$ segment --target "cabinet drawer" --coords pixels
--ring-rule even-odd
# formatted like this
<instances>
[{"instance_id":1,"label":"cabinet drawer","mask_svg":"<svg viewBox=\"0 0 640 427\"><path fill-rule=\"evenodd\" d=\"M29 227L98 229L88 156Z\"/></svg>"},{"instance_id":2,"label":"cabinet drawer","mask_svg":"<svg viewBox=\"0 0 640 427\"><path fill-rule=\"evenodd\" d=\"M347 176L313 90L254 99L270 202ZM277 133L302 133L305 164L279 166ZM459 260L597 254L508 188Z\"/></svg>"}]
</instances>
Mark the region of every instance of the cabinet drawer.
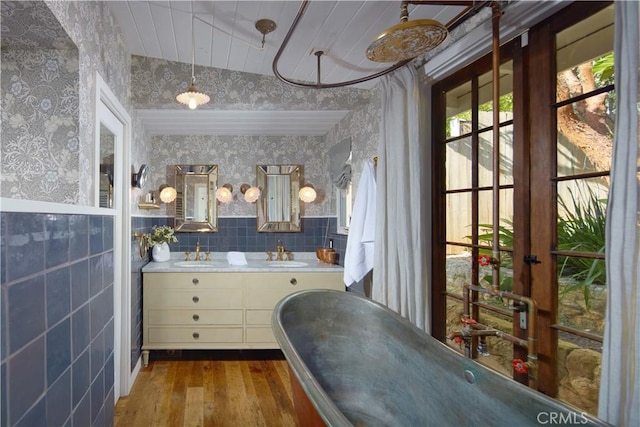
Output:
<instances>
[{"instance_id":1,"label":"cabinet drawer","mask_svg":"<svg viewBox=\"0 0 640 427\"><path fill-rule=\"evenodd\" d=\"M339 273L305 273L290 272L286 273L270 273L267 275L262 275L263 279L253 278L247 284L247 308L273 308L281 299L290 294L299 291L309 289L327 289L344 290L344 285L342 281L342 275Z\"/></svg>"},{"instance_id":2,"label":"cabinet drawer","mask_svg":"<svg viewBox=\"0 0 640 427\"><path fill-rule=\"evenodd\" d=\"M250 309L246 311L246 325L266 325L270 327L273 310L265 309Z\"/></svg>"},{"instance_id":3,"label":"cabinet drawer","mask_svg":"<svg viewBox=\"0 0 640 427\"><path fill-rule=\"evenodd\" d=\"M148 323L150 326L161 325L211 325L215 324L224 325L243 325L243 314L241 309L235 310L199 310L195 309L150 309L147 311Z\"/></svg>"},{"instance_id":4,"label":"cabinet drawer","mask_svg":"<svg viewBox=\"0 0 640 427\"><path fill-rule=\"evenodd\" d=\"M210 290L201 290L195 289L190 292L167 290L159 291L155 292L152 290L145 288L145 294L144 299L145 309L182 307L197 308L242 308L243 304L243 296L242 288Z\"/></svg>"},{"instance_id":5,"label":"cabinet drawer","mask_svg":"<svg viewBox=\"0 0 640 427\"><path fill-rule=\"evenodd\" d=\"M276 340L270 327L246 327L246 343L276 343Z\"/></svg>"},{"instance_id":6,"label":"cabinet drawer","mask_svg":"<svg viewBox=\"0 0 640 427\"><path fill-rule=\"evenodd\" d=\"M188 273L148 273L144 275L145 284L153 288L162 289L180 289L217 288L227 288L232 287L241 288L244 282L242 275L230 273L208 273L190 272Z\"/></svg>"},{"instance_id":7,"label":"cabinet drawer","mask_svg":"<svg viewBox=\"0 0 640 427\"><path fill-rule=\"evenodd\" d=\"M162 343L172 344L173 343L193 344L202 343L204 347L208 343L243 343L243 330L241 327L235 328L197 328L182 327L174 328L150 327L148 331L148 343L151 345Z\"/></svg>"}]
</instances>

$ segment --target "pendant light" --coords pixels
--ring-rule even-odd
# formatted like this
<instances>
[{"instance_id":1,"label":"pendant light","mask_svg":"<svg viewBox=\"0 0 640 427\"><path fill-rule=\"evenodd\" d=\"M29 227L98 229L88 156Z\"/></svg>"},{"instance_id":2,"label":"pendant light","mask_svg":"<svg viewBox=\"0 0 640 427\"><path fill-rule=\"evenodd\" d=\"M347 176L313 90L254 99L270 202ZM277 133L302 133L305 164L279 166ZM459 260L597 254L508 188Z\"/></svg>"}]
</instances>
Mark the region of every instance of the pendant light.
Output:
<instances>
[{"instance_id":1,"label":"pendant light","mask_svg":"<svg viewBox=\"0 0 640 427\"><path fill-rule=\"evenodd\" d=\"M195 76L194 72L195 62L195 40L194 19L192 14L192 56L191 79L191 83L185 92L181 93L176 96L176 100L181 103L187 105L191 110L196 109L200 105L206 104L210 101L210 97L203 93L199 92L195 86Z\"/></svg>"}]
</instances>

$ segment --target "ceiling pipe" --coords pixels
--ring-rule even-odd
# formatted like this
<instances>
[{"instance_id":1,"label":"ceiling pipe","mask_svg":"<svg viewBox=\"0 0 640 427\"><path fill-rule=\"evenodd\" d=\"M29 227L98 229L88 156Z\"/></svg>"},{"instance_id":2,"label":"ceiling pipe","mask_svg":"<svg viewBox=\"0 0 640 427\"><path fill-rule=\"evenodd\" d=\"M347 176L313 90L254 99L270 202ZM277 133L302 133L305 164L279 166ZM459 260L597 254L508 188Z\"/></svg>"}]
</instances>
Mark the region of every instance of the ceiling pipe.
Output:
<instances>
[{"instance_id":1,"label":"ceiling pipe","mask_svg":"<svg viewBox=\"0 0 640 427\"><path fill-rule=\"evenodd\" d=\"M318 76L318 83L308 83L289 79L281 75L277 68L279 60L291 37L300 20L304 14L310 0L304 0L301 5L295 18L280 47L274 58L272 65L272 69L276 77L285 83L294 86L302 88L311 88L318 89L343 87L362 83L384 75L393 71L403 66L413 59L402 61L392 66L377 73L364 77L343 82L327 84L320 84L320 76ZM317 60L320 61L320 55Z\"/></svg>"},{"instance_id":2,"label":"ceiling pipe","mask_svg":"<svg viewBox=\"0 0 640 427\"><path fill-rule=\"evenodd\" d=\"M283 76L278 70L278 63L299 22L303 16L310 0L303 0L295 18L274 58L272 65L272 69L275 76L284 83L297 87L318 89L335 88L344 87L366 82L385 75L416 59L413 58L401 61L379 72L360 78L342 82L322 84L320 73L320 58L323 53L315 52L318 61L317 70L318 68L317 82L313 83L293 80ZM492 1L462 1L433 0L429 1L409 1L406 3L417 5L444 5L465 6L466 8L446 25L448 31L451 31L468 19L476 14L484 7L491 5ZM424 66L424 61L416 66Z\"/></svg>"}]
</instances>

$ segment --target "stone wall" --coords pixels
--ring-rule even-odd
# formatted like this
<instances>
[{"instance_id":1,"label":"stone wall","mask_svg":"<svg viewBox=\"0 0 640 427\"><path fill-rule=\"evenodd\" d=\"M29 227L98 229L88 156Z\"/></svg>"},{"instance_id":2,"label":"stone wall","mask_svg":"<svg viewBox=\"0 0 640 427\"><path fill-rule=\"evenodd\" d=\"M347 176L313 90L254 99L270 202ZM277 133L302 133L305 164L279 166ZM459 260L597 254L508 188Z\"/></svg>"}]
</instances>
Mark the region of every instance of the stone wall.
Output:
<instances>
[{"instance_id":1,"label":"stone wall","mask_svg":"<svg viewBox=\"0 0 640 427\"><path fill-rule=\"evenodd\" d=\"M562 335L558 343L558 399L596 416L597 412L601 364L601 345L594 341L570 335ZM592 293L587 307L583 290L579 288L572 289L563 293L559 301L559 317L562 324L569 325L585 330L589 327L596 333L601 334L604 321L604 307L607 294L600 289ZM477 361L508 377L512 377L512 366L513 352L511 342L490 336L486 341L489 356L480 356ZM460 293L465 283L470 283L470 254L461 254L447 258L447 292ZM454 331L459 331L462 327L460 320L463 314L463 304L450 298L447 305L447 334ZM490 315L482 311L480 320L484 324L508 333L512 333L512 322L507 318L497 315ZM464 345L448 341L449 346L464 355ZM487 302L496 298L483 295Z\"/></svg>"}]
</instances>

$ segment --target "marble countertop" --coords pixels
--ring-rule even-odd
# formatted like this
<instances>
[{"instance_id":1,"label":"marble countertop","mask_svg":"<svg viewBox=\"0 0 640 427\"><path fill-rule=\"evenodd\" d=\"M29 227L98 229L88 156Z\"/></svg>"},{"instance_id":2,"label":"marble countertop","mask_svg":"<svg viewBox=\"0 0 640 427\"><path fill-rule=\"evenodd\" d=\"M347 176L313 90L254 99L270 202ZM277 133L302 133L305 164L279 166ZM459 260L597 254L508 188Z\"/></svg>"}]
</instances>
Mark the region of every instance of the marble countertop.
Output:
<instances>
[{"instance_id":1,"label":"marble countertop","mask_svg":"<svg viewBox=\"0 0 640 427\"><path fill-rule=\"evenodd\" d=\"M227 252L215 252L210 254L211 261L185 261L185 253L172 253L169 262L150 262L142 268L142 273L171 272L290 272L294 271L305 272L343 272L344 268L342 266L323 263L317 260L315 253L308 252L293 252L293 261L266 261L266 254L261 252L250 252L244 253L248 264L243 266L231 265L227 260Z\"/></svg>"}]
</instances>

